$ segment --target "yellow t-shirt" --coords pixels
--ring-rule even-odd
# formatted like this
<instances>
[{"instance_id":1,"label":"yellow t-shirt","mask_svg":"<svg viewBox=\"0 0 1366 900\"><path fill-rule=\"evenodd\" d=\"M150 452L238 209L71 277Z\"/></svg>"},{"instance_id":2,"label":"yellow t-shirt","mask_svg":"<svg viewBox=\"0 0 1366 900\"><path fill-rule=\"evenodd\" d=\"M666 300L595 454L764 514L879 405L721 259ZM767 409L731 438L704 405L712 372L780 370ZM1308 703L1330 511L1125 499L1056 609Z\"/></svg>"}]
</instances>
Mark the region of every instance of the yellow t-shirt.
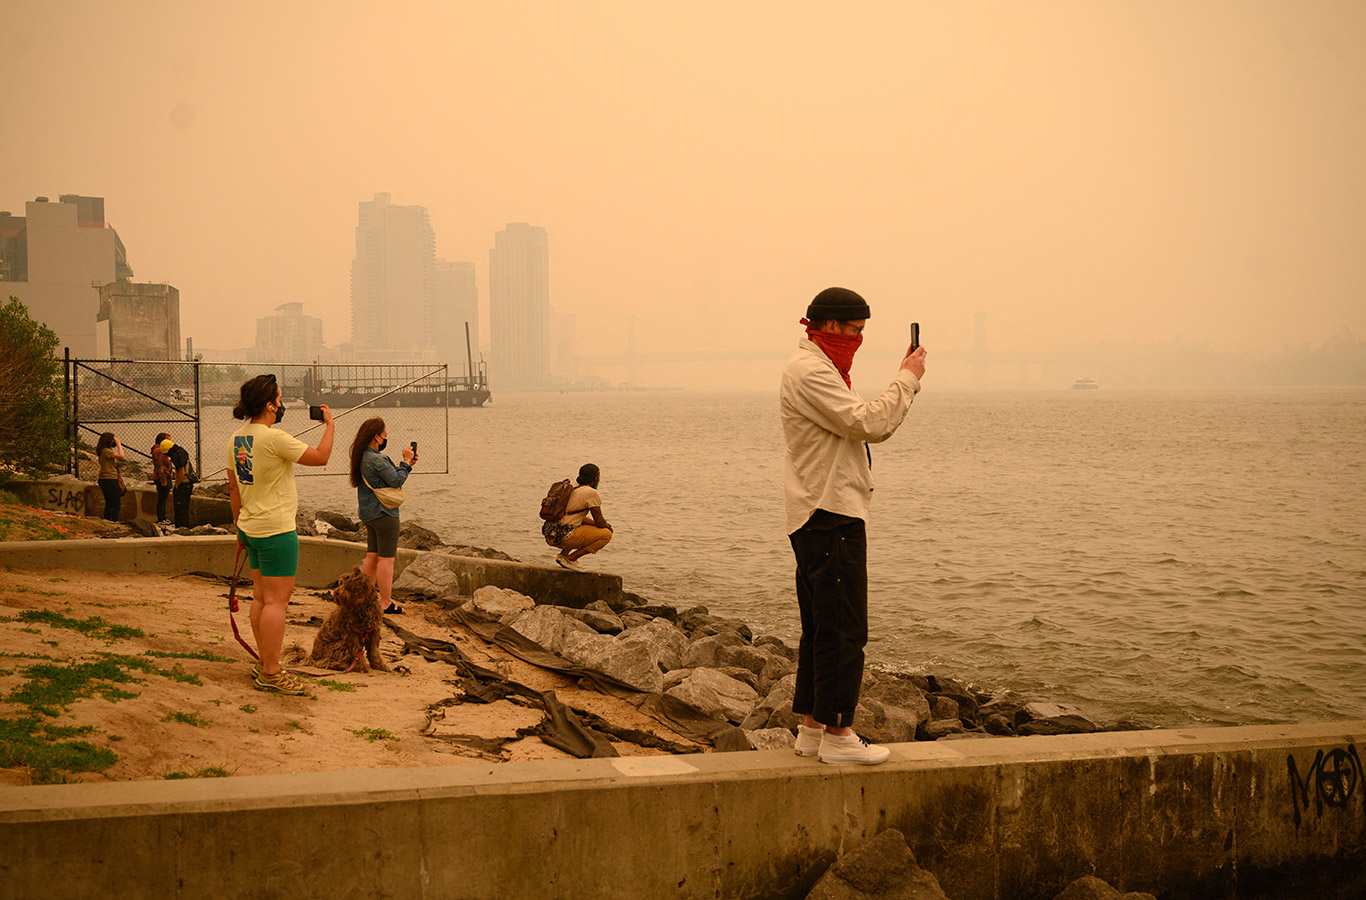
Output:
<instances>
[{"instance_id":1,"label":"yellow t-shirt","mask_svg":"<svg viewBox=\"0 0 1366 900\"><path fill-rule=\"evenodd\" d=\"M292 466L310 446L284 431L263 425L247 423L233 435L227 449L227 463L229 470L235 473L242 504L236 527L249 537L264 538L295 530L298 501Z\"/></svg>"}]
</instances>

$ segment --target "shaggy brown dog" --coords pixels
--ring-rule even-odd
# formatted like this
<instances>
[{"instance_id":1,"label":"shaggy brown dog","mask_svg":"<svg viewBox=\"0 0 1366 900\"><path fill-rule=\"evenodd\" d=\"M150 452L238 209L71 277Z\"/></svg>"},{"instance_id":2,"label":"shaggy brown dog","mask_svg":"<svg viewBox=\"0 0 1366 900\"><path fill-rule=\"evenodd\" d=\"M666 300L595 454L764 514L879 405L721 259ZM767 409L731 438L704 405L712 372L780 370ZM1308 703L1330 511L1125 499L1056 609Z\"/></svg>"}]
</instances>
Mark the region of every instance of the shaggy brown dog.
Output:
<instances>
[{"instance_id":1,"label":"shaggy brown dog","mask_svg":"<svg viewBox=\"0 0 1366 900\"><path fill-rule=\"evenodd\" d=\"M337 607L328 617L318 632L313 645L309 662L322 668L348 670L354 662L356 671L367 672L372 668L378 671L389 671L378 649L382 614L378 604L378 593L375 583L357 567L341 578L333 594Z\"/></svg>"}]
</instances>

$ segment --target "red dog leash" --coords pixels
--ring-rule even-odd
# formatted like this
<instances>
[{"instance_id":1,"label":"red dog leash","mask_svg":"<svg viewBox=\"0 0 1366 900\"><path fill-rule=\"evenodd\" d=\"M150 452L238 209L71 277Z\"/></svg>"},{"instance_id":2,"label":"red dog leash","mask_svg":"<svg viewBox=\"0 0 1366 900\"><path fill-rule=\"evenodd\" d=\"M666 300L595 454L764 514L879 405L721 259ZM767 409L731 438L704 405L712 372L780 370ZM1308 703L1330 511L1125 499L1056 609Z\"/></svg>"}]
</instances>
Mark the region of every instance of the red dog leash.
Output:
<instances>
[{"instance_id":1,"label":"red dog leash","mask_svg":"<svg viewBox=\"0 0 1366 900\"><path fill-rule=\"evenodd\" d=\"M236 595L237 588L243 568L243 560L242 556L244 548L239 539L237 546L234 567L234 571L228 596L228 605L230 622L234 636L253 658L259 660L259 656L253 648L244 640L239 631L233 614L239 610L239 606Z\"/></svg>"},{"instance_id":2,"label":"red dog leash","mask_svg":"<svg viewBox=\"0 0 1366 900\"><path fill-rule=\"evenodd\" d=\"M349 666L342 674L348 674L356 668L367 649L368 638L371 633L373 633L373 629L362 630L352 627L353 632L360 636L361 642L360 648Z\"/></svg>"}]
</instances>

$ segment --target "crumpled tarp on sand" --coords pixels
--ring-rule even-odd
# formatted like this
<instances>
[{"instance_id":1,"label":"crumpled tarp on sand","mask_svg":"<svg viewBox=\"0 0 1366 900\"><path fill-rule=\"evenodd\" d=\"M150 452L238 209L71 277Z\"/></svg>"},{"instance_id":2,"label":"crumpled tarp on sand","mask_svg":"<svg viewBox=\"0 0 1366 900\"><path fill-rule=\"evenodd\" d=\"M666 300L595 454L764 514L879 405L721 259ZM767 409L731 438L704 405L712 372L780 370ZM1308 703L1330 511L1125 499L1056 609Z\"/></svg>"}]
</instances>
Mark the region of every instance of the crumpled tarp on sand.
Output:
<instances>
[{"instance_id":1,"label":"crumpled tarp on sand","mask_svg":"<svg viewBox=\"0 0 1366 900\"><path fill-rule=\"evenodd\" d=\"M752 749L743 731L727 722L704 714L685 702L665 694L642 691L605 674L580 667L552 653L507 626L473 617L457 607L449 610L451 617L487 642L534 666L576 678L606 695L622 699L683 737L714 747L718 751ZM553 691L541 692L516 682L495 671L474 663L450 642L420 636L397 625L387 616L384 623L405 642L405 650L418 653L428 659L447 662L499 695L510 691L542 705L548 717L537 732L548 744L580 758L619 755L600 732L649 747L661 748L678 753L692 750L639 731L615 727L595 716L590 717L591 728L581 717L558 700ZM467 685L466 691L484 700L478 685Z\"/></svg>"}]
</instances>

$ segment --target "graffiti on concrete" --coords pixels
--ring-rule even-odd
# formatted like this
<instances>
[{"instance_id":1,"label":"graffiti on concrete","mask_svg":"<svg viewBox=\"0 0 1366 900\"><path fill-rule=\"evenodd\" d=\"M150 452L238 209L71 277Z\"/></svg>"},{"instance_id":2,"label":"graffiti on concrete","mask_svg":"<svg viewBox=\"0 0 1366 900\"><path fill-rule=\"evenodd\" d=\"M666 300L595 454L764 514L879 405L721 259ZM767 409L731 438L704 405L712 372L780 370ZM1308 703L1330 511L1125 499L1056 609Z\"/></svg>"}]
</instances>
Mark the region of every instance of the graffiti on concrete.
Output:
<instances>
[{"instance_id":1,"label":"graffiti on concrete","mask_svg":"<svg viewBox=\"0 0 1366 900\"><path fill-rule=\"evenodd\" d=\"M1286 755L1294 810L1294 822L1297 827L1302 821L1302 810L1307 813L1312 792L1317 816L1321 818L1325 807L1344 808L1354 796L1363 778L1363 765L1355 745L1349 744L1345 749L1335 748L1328 751L1319 750L1305 775L1301 777L1293 754Z\"/></svg>"},{"instance_id":2,"label":"graffiti on concrete","mask_svg":"<svg viewBox=\"0 0 1366 900\"><path fill-rule=\"evenodd\" d=\"M76 490L54 486L47 489L46 501L41 504L43 508L63 511L75 514L82 514L84 510L84 487Z\"/></svg>"}]
</instances>

